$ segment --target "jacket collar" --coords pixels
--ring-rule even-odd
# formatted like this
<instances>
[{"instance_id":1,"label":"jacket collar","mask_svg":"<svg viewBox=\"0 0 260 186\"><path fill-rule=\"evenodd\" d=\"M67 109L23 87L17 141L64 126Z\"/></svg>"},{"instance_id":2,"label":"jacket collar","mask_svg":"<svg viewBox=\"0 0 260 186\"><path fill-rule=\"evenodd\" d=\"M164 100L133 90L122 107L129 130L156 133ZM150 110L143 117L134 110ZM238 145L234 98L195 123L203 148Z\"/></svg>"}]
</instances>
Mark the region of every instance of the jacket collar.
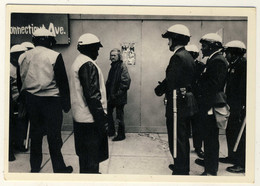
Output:
<instances>
[{"instance_id":1,"label":"jacket collar","mask_svg":"<svg viewBox=\"0 0 260 186\"><path fill-rule=\"evenodd\" d=\"M88 56L81 53L80 54L79 56L83 57L86 61L90 61L96 64L96 61L93 60Z\"/></svg>"},{"instance_id":2,"label":"jacket collar","mask_svg":"<svg viewBox=\"0 0 260 186\"><path fill-rule=\"evenodd\" d=\"M114 66L114 65L124 62L122 60L118 60L118 61L113 62L109 65Z\"/></svg>"},{"instance_id":3,"label":"jacket collar","mask_svg":"<svg viewBox=\"0 0 260 186\"><path fill-rule=\"evenodd\" d=\"M173 51L173 55L180 49L184 47L185 46L180 45L178 46L175 47L177 48Z\"/></svg>"},{"instance_id":4,"label":"jacket collar","mask_svg":"<svg viewBox=\"0 0 260 186\"><path fill-rule=\"evenodd\" d=\"M220 49L216 51L209 56L208 60L209 60L215 55L221 51L223 49Z\"/></svg>"}]
</instances>

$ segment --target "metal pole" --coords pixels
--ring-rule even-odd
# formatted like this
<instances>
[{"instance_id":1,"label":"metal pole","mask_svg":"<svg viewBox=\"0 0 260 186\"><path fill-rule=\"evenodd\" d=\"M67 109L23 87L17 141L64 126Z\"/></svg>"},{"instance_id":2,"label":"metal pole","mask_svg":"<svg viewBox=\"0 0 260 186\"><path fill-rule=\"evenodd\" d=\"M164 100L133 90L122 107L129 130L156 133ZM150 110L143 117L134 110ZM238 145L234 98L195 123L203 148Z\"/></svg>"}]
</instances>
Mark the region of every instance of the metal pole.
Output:
<instances>
[{"instance_id":1,"label":"metal pole","mask_svg":"<svg viewBox=\"0 0 260 186\"><path fill-rule=\"evenodd\" d=\"M243 121L243 123L241 127L240 131L235 144L234 149L233 147L233 152L236 152L240 141L245 127L246 123L246 116Z\"/></svg>"},{"instance_id":2,"label":"metal pole","mask_svg":"<svg viewBox=\"0 0 260 186\"><path fill-rule=\"evenodd\" d=\"M173 90L173 117L174 115L173 120L173 157L176 158L177 156L177 95L176 90Z\"/></svg>"}]
</instances>

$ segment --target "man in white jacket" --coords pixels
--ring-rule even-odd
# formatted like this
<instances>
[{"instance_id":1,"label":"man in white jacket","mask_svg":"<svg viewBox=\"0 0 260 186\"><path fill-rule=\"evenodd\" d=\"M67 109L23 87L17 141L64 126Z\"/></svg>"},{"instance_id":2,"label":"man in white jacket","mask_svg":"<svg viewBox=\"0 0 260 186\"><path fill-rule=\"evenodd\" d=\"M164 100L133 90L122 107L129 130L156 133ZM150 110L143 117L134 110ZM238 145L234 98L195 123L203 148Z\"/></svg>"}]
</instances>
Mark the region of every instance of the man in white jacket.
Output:
<instances>
[{"instance_id":1,"label":"man in white jacket","mask_svg":"<svg viewBox=\"0 0 260 186\"><path fill-rule=\"evenodd\" d=\"M77 48L80 53L75 60L71 68L70 83L70 88L72 112L74 125L75 149L79 159L80 173L99 173L99 163L107 159L108 157L108 142L106 130L107 120L107 107L106 90L103 75L100 69L95 62L98 56L98 50L102 46L99 40L94 34L86 33L79 38Z\"/></svg>"},{"instance_id":2,"label":"man in white jacket","mask_svg":"<svg viewBox=\"0 0 260 186\"><path fill-rule=\"evenodd\" d=\"M31 147L30 156L31 172L40 172L42 160L42 144L43 136L47 134L47 139L54 173L71 173L74 169L70 166L66 166L61 151L62 144L61 131L63 116L62 110L67 113L70 109L70 98L68 81L63 59L61 54L50 49L55 43L55 39L51 32L44 28L38 28L33 34L33 41L35 48L28 51L22 56L19 58L20 66L20 72L22 85L21 92L21 97L25 98L26 109L28 112L29 118L31 125Z\"/></svg>"}]
</instances>

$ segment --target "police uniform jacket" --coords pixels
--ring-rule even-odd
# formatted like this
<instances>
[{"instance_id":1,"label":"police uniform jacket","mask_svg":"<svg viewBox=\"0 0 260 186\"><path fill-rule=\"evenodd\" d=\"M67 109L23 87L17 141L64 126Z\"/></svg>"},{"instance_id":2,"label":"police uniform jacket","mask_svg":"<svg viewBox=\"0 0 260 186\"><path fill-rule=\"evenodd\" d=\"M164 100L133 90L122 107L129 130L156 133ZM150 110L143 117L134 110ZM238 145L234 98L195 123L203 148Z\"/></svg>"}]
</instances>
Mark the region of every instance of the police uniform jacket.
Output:
<instances>
[{"instance_id":1,"label":"police uniform jacket","mask_svg":"<svg viewBox=\"0 0 260 186\"><path fill-rule=\"evenodd\" d=\"M196 60L195 61L195 79L198 80L200 76L200 75L203 71L205 67L205 64L200 61Z\"/></svg>"},{"instance_id":2,"label":"police uniform jacket","mask_svg":"<svg viewBox=\"0 0 260 186\"><path fill-rule=\"evenodd\" d=\"M129 76L128 70L126 66L123 62L124 61L118 60L120 61L113 62L111 63L111 67L109 72L108 77L106 84L107 95L108 103L110 104L119 105L123 105L127 103L127 90L129 89L131 81L130 74Z\"/></svg>"},{"instance_id":3,"label":"police uniform jacket","mask_svg":"<svg viewBox=\"0 0 260 186\"><path fill-rule=\"evenodd\" d=\"M207 61L206 64L204 71L199 78L198 83L197 92L198 90L198 100L200 107L201 111L205 113L206 112L208 111L215 105L217 93L223 91L226 79L227 73L227 66L228 64L226 60L223 56L219 51L217 51L210 56Z\"/></svg>"},{"instance_id":4,"label":"police uniform jacket","mask_svg":"<svg viewBox=\"0 0 260 186\"><path fill-rule=\"evenodd\" d=\"M227 97L227 101L231 109L231 112L236 112L241 111L242 107L245 106L246 106L246 60L244 57L240 57L234 62L229 65L227 78L226 93Z\"/></svg>"},{"instance_id":5,"label":"police uniform jacket","mask_svg":"<svg viewBox=\"0 0 260 186\"><path fill-rule=\"evenodd\" d=\"M166 117L172 117L173 113L173 90L175 89L179 92L180 87L181 88L187 88L187 90L190 88L194 77L195 69L194 59L192 57L189 52L184 49L184 47L179 47L175 52L171 58L168 66L166 70L166 87L167 85L166 92L167 105L166 108ZM180 94L176 96L181 96Z\"/></svg>"}]
</instances>

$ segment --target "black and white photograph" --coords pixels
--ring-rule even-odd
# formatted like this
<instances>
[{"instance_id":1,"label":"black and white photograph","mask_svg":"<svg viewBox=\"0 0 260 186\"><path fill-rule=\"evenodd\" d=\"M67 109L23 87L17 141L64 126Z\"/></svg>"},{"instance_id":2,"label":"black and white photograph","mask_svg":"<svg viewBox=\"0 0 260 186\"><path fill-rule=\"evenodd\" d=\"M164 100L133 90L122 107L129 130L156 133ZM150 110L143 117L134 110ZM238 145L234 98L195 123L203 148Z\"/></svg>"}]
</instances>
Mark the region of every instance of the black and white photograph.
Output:
<instances>
[{"instance_id":1,"label":"black and white photograph","mask_svg":"<svg viewBox=\"0 0 260 186\"><path fill-rule=\"evenodd\" d=\"M255 71L256 9L252 7L188 7L124 6L90 6L6 5L6 59L5 90L6 94L5 111L5 125L4 175L6 180L49 180L113 181L149 181L166 182L254 183L255 165L254 145L255 141L255 92L250 90L255 90Z\"/></svg>"}]
</instances>

